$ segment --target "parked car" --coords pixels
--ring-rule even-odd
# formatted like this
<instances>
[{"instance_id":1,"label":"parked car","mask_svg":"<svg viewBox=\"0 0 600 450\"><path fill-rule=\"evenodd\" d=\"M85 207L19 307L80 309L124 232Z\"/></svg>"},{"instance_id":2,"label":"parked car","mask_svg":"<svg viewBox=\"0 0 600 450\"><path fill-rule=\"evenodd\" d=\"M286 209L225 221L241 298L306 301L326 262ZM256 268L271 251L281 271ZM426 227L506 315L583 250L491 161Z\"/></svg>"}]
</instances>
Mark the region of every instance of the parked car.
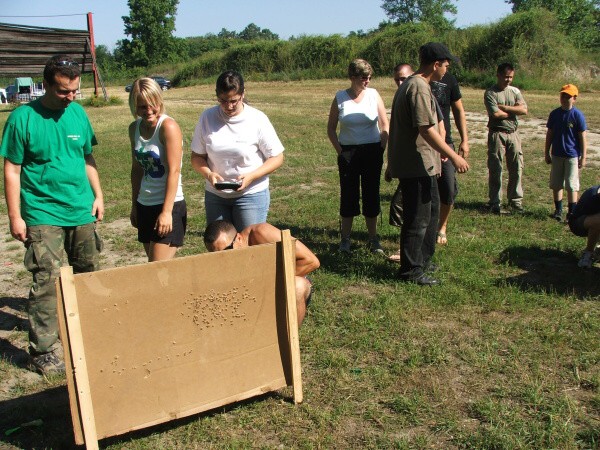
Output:
<instances>
[{"instance_id":1,"label":"parked car","mask_svg":"<svg viewBox=\"0 0 600 450\"><path fill-rule=\"evenodd\" d=\"M150 78L156 81L159 85L164 92L172 87L171 82L171 81L161 76L152 76L148 78ZM125 92L130 92L132 88L132 87L131 83L125 87Z\"/></svg>"},{"instance_id":2,"label":"parked car","mask_svg":"<svg viewBox=\"0 0 600 450\"><path fill-rule=\"evenodd\" d=\"M17 89L15 85L11 84L6 87L6 93L7 101L10 102L14 102L16 101Z\"/></svg>"}]
</instances>

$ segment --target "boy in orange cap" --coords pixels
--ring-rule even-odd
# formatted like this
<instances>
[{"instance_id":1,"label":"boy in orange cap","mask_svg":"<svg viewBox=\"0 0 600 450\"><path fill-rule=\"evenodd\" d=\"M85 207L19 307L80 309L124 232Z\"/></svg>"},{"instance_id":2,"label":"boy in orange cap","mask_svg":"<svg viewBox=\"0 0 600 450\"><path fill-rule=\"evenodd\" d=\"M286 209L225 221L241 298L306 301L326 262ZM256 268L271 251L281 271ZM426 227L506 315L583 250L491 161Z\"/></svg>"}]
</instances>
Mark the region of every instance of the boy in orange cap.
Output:
<instances>
[{"instance_id":1,"label":"boy in orange cap","mask_svg":"<svg viewBox=\"0 0 600 450\"><path fill-rule=\"evenodd\" d=\"M552 217L558 221L562 221L562 208L563 188L567 189L568 203L568 217L572 212L573 208L577 202L579 187L579 170L585 166L587 150L587 143L586 134L587 128L584 114L574 106L578 95L578 88L572 84L562 86L560 93L560 100L561 106L550 113L547 123L547 132L545 144L545 160L547 164L551 164L550 180L549 185L553 192L555 210Z\"/></svg>"}]
</instances>

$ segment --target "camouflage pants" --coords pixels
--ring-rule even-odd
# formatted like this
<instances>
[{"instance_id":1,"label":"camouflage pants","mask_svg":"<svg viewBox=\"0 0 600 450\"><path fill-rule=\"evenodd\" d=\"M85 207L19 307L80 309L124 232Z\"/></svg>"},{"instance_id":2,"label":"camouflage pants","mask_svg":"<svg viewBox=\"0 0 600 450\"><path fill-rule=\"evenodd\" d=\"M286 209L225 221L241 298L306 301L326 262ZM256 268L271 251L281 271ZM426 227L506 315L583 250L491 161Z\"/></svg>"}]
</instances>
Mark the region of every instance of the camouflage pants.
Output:
<instances>
[{"instance_id":1,"label":"camouflage pants","mask_svg":"<svg viewBox=\"0 0 600 450\"><path fill-rule=\"evenodd\" d=\"M33 275L33 283L29 293L28 304L30 353L43 353L55 350L58 345L57 306L55 283L56 278L60 275L60 267L67 264L72 266L74 273L91 272L99 269L99 253L101 249L102 242L95 229L95 222L85 225L70 227L46 226L48 225L32 226L27 228L26 251L24 259L25 268Z\"/></svg>"}]
</instances>

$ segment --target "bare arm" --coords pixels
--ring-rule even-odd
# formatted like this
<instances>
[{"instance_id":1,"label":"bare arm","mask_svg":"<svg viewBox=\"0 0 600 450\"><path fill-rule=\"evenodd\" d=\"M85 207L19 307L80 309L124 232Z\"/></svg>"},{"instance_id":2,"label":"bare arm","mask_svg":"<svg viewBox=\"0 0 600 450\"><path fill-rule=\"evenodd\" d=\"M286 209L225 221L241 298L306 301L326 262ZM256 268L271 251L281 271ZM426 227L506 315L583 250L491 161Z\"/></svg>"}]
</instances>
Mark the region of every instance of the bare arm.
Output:
<instances>
[{"instance_id":1,"label":"bare arm","mask_svg":"<svg viewBox=\"0 0 600 450\"><path fill-rule=\"evenodd\" d=\"M579 133L579 139L581 151L581 154L579 158L578 166L579 168L583 168L584 167L586 163L587 153L587 131L583 131Z\"/></svg>"},{"instance_id":2,"label":"bare arm","mask_svg":"<svg viewBox=\"0 0 600 450\"><path fill-rule=\"evenodd\" d=\"M554 132L552 128L547 128L547 131L545 141L544 159L547 164L551 164L552 160L552 158L550 152L552 144Z\"/></svg>"},{"instance_id":3,"label":"bare arm","mask_svg":"<svg viewBox=\"0 0 600 450\"><path fill-rule=\"evenodd\" d=\"M339 112L336 100L334 97L331 106L328 120L327 129L327 134L330 141L339 156L342 153L342 149L338 139L337 132L337 128L339 117Z\"/></svg>"},{"instance_id":4,"label":"bare arm","mask_svg":"<svg viewBox=\"0 0 600 450\"><path fill-rule=\"evenodd\" d=\"M91 214L96 217L97 221L103 220L105 208L104 207L103 195L95 160L92 154L85 155L86 171L87 177L95 197L92 207L92 211Z\"/></svg>"},{"instance_id":5,"label":"bare arm","mask_svg":"<svg viewBox=\"0 0 600 450\"><path fill-rule=\"evenodd\" d=\"M419 133L423 138L434 150L438 152L444 157L449 158L459 173L464 173L468 171L469 167L468 163L462 157L452 150L452 148L447 145L442 137L438 132L433 125L429 125L425 126L419 126Z\"/></svg>"},{"instance_id":6,"label":"bare arm","mask_svg":"<svg viewBox=\"0 0 600 450\"><path fill-rule=\"evenodd\" d=\"M181 171L182 153L182 133L178 124L173 119L169 118L164 120L161 127L159 136L162 144L164 145L168 167L165 194L162 211L159 215L155 224L155 228L160 236L169 233L172 229L172 212L174 203L178 188L178 184Z\"/></svg>"},{"instance_id":7,"label":"bare arm","mask_svg":"<svg viewBox=\"0 0 600 450\"><path fill-rule=\"evenodd\" d=\"M199 154L192 151L191 158L191 164L194 170L199 173L214 186L215 183L219 181L224 181L223 177L216 173L211 171L208 165L208 155L204 154Z\"/></svg>"},{"instance_id":8,"label":"bare arm","mask_svg":"<svg viewBox=\"0 0 600 450\"><path fill-rule=\"evenodd\" d=\"M27 227L21 215L20 208L20 189L21 185L20 181L21 165L13 163L5 157L4 162L4 180L6 201L8 212L10 231L13 238L23 242L26 241Z\"/></svg>"},{"instance_id":9,"label":"bare arm","mask_svg":"<svg viewBox=\"0 0 600 450\"><path fill-rule=\"evenodd\" d=\"M525 115L528 113L528 109L526 104L517 102L514 106L502 105L498 105L499 110L507 114L507 116L514 115Z\"/></svg>"},{"instance_id":10,"label":"bare arm","mask_svg":"<svg viewBox=\"0 0 600 450\"><path fill-rule=\"evenodd\" d=\"M272 173L283 164L284 157L283 153L278 154L280 155L270 157L266 159L264 163L259 167L253 171L249 173L241 175L237 178L243 182L239 189L242 190L246 188L255 180L259 178Z\"/></svg>"},{"instance_id":11,"label":"bare arm","mask_svg":"<svg viewBox=\"0 0 600 450\"><path fill-rule=\"evenodd\" d=\"M315 254L311 251L299 240L295 238L295 249L296 265L295 276L304 276L312 272L320 267L320 263ZM254 225L248 237L248 245L253 245L277 242L281 242L281 231L275 227L266 223Z\"/></svg>"},{"instance_id":12,"label":"bare arm","mask_svg":"<svg viewBox=\"0 0 600 450\"><path fill-rule=\"evenodd\" d=\"M385 108L384 102L379 94L377 94L378 98L377 102L378 118L378 123L380 131L381 147L385 149L386 147L389 136L389 121L387 117L387 112ZM337 110L337 104L336 107Z\"/></svg>"},{"instance_id":13,"label":"bare arm","mask_svg":"<svg viewBox=\"0 0 600 450\"><path fill-rule=\"evenodd\" d=\"M458 99L457 101L451 103L451 106L456 126L461 137L461 141L458 153L465 158L468 158L470 151L469 143L468 141L467 124L465 112L463 107L462 100Z\"/></svg>"},{"instance_id":14,"label":"bare arm","mask_svg":"<svg viewBox=\"0 0 600 450\"><path fill-rule=\"evenodd\" d=\"M139 192L144 171L142 167L136 159L134 155L135 141L135 130L136 122L133 122L129 128L129 133L131 153L131 160L132 160L130 176L132 193L131 200L131 204L130 221L133 227L137 228L137 210L136 205Z\"/></svg>"}]
</instances>

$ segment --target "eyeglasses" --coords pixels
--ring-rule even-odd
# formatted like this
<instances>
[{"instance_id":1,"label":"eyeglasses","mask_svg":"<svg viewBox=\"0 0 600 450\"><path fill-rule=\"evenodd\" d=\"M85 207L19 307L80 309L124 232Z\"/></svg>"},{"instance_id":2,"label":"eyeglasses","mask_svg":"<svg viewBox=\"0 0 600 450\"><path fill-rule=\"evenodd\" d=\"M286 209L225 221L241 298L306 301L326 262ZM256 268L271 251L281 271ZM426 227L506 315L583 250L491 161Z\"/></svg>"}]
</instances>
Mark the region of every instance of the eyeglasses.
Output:
<instances>
[{"instance_id":1,"label":"eyeglasses","mask_svg":"<svg viewBox=\"0 0 600 450\"><path fill-rule=\"evenodd\" d=\"M238 234L236 233L233 239L229 245L222 250L228 250L233 249L234 244L237 238Z\"/></svg>"},{"instance_id":2,"label":"eyeglasses","mask_svg":"<svg viewBox=\"0 0 600 450\"><path fill-rule=\"evenodd\" d=\"M227 106L235 107L243 98L241 95L239 98L231 100L226 100L222 99L219 97L217 97L218 102L222 105Z\"/></svg>"},{"instance_id":3,"label":"eyeglasses","mask_svg":"<svg viewBox=\"0 0 600 450\"><path fill-rule=\"evenodd\" d=\"M64 61L58 61L56 64L60 66L79 66L79 65L77 62L73 61L62 60Z\"/></svg>"}]
</instances>

